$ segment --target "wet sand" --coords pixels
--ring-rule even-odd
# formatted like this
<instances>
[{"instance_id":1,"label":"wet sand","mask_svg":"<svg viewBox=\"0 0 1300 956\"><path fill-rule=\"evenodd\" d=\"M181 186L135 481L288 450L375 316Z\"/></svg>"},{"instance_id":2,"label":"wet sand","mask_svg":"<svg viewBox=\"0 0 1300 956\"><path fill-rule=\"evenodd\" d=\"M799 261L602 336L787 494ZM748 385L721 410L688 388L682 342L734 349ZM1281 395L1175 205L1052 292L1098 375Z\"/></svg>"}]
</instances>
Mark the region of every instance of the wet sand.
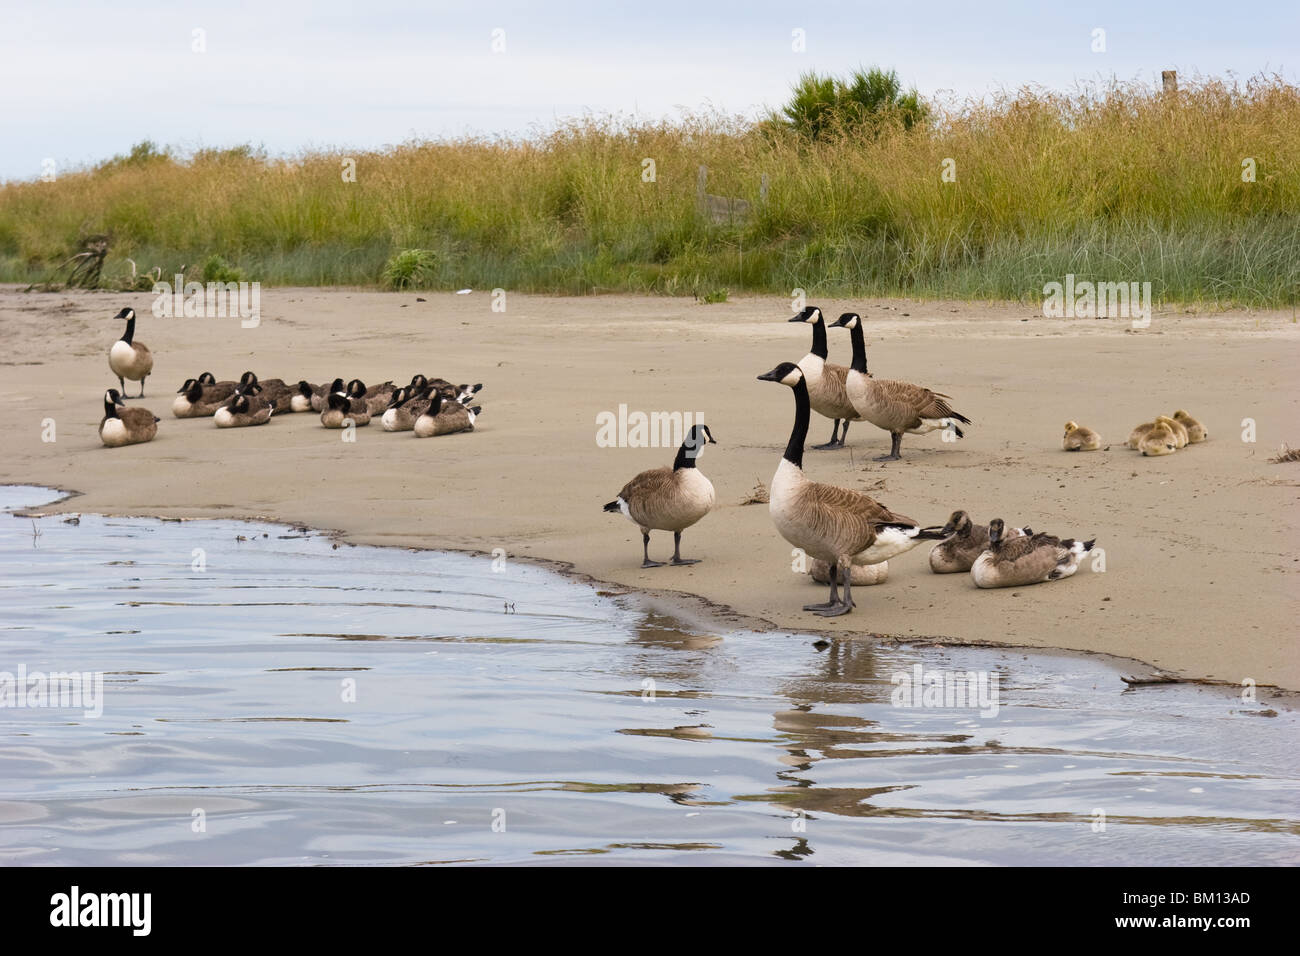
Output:
<instances>
[{"instance_id":1,"label":"wet sand","mask_svg":"<svg viewBox=\"0 0 1300 956\"><path fill-rule=\"evenodd\" d=\"M850 428L848 450L806 452L809 476L866 492L924 523L942 523L954 508L1066 536L1097 538L1106 555L1104 573L1087 562L1072 580L1024 588L981 592L966 575L931 575L924 546L891 562L887 584L858 590L855 613L828 621L799 610L824 592L791 569L791 548L773 529L765 505L741 505L758 481L770 482L794 417L791 393L754 376L808 352L808 328L787 324L789 301L753 297L711 306L661 298L508 296L506 313L493 313L489 294L388 294L339 290L263 290L261 325L244 330L237 319L153 319L150 295L28 294L0 289L0 327L5 331L1 480L81 491L57 510L184 517L264 517L341 531L358 543L462 549L565 562L579 573L634 589L686 592L777 630L1063 648L1133 657L1180 676L1300 689L1296 533L1300 466L1268 463L1281 441L1300 444L1295 377L1300 329L1292 312L1157 312L1150 329L1132 332L1126 320L1044 319L1032 305L813 300L832 316L851 308L865 318L872 373L917 382L953 396L953 405L975 421L962 442L943 444L937 435L905 437L902 463L870 462L888 449L888 435L862 422ZM178 385L203 370L232 379L249 367L264 377L406 381L414 371L485 384L477 432L424 441L367 426L348 444L310 415L290 415L259 428L218 430L208 420L175 420L169 409ZM640 534L628 521L600 510L636 471L672 462L673 448L605 448L596 443L598 414L628 410L700 412L717 437L700 462L718 492L718 507L683 538L683 554L703 564L641 570ZM115 386L106 353L122 327L108 318L125 304L142 313L136 336L155 352L155 371L141 403L163 419L157 440L147 445L105 450L96 435L104 388ZM1205 422L1211 439L1163 459L1146 459L1122 446L1132 425L1182 406ZM1099 430L1110 450L1069 455L1060 449L1061 425L1070 418ZM848 333L831 331L831 360L848 363ZM671 535L652 535L652 557L671 554ZM814 416L809 444L828 438L831 423ZM1242 441L1243 419L1254 420L1256 442ZM44 420L53 419L57 440L43 442Z\"/></svg>"}]
</instances>

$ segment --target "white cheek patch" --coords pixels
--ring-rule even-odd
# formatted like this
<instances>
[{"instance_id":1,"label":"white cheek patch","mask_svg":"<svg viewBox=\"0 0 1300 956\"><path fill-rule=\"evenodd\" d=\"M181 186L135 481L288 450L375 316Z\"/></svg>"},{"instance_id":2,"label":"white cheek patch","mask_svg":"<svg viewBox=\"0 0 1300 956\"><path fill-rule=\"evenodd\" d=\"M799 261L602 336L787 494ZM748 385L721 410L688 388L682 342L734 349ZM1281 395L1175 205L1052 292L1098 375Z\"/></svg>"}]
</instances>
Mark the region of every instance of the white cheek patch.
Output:
<instances>
[{"instance_id":1,"label":"white cheek patch","mask_svg":"<svg viewBox=\"0 0 1300 956\"><path fill-rule=\"evenodd\" d=\"M797 384L800 379L800 375L798 371L793 371L782 379L782 384L792 387Z\"/></svg>"}]
</instances>

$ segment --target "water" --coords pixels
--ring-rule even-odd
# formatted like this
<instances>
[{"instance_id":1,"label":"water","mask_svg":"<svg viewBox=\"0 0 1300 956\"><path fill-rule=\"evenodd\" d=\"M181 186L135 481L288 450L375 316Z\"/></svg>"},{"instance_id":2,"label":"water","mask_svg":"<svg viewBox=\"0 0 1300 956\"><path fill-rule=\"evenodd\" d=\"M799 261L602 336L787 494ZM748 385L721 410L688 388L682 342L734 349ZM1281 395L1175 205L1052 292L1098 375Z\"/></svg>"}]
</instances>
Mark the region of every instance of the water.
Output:
<instances>
[{"instance_id":1,"label":"water","mask_svg":"<svg viewBox=\"0 0 1300 956\"><path fill-rule=\"evenodd\" d=\"M36 865L559 863L660 864L1292 864L1300 860L1296 712L1265 693L1253 704L1226 689L1177 684L1128 690L1104 659L989 649L902 648L859 641L817 649L811 636L702 631L541 568L446 553L340 546L324 534L259 523L80 517L80 523L0 515L0 671L102 671L102 717L74 707L0 707L0 863ZM992 671L1000 677L1000 710L891 707L891 674L927 669ZM0 488L0 508L34 505L58 497L42 488Z\"/></svg>"}]
</instances>

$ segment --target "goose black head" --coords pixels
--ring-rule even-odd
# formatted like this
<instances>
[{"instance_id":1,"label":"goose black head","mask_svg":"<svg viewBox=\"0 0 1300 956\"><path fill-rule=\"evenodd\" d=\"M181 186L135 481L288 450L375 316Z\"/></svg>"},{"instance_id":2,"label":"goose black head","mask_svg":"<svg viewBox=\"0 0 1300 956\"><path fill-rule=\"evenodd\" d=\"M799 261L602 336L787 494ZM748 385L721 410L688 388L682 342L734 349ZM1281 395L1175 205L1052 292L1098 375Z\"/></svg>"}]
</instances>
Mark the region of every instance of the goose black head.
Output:
<instances>
[{"instance_id":1,"label":"goose black head","mask_svg":"<svg viewBox=\"0 0 1300 956\"><path fill-rule=\"evenodd\" d=\"M799 322L816 323L821 322L823 318L821 310L817 307L813 306L807 306L801 310L798 314L788 319L788 322Z\"/></svg>"},{"instance_id":2,"label":"goose black head","mask_svg":"<svg viewBox=\"0 0 1300 956\"><path fill-rule=\"evenodd\" d=\"M301 379L297 385L298 392L305 398L310 399L313 393L313 389L309 382Z\"/></svg>"},{"instance_id":3,"label":"goose black head","mask_svg":"<svg viewBox=\"0 0 1300 956\"><path fill-rule=\"evenodd\" d=\"M411 387L402 387L396 389L390 397L387 408L393 408L399 407L409 400L411 392Z\"/></svg>"},{"instance_id":4,"label":"goose black head","mask_svg":"<svg viewBox=\"0 0 1300 956\"><path fill-rule=\"evenodd\" d=\"M328 391L329 393L344 392L344 380L340 377L334 380L330 385Z\"/></svg>"},{"instance_id":5,"label":"goose black head","mask_svg":"<svg viewBox=\"0 0 1300 956\"><path fill-rule=\"evenodd\" d=\"M239 384L241 387L259 384L258 383L258 377L251 371L247 371L239 378Z\"/></svg>"},{"instance_id":6,"label":"goose black head","mask_svg":"<svg viewBox=\"0 0 1300 956\"><path fill-rule=\"evenodd\" d=\"M685 440L686 444L699 448L709 443L716 443L708 426L703 424L698 424L692 427Z\"/></svg>"},{"instance_id":7,"label":"goose black head","mask_svg":"<svg viewBox=\"0 0 1300 956\"><path fill-rule=\"evenodd\" d=\"M1001 541L1004 535L1004 521L1000 518L996 518L991 521L989 527L989 537L990 543L996 545Z\"/></svg>"},{"instance_id":8,"label":"goose black head","mask_svg":"<svg viewBox=\"0 0 1300 956\"><path fill-rule=\"evenodd\" d=\"M344 411L350 410L350 400L346 395L340 392L332 392L327 399L327 405L329 409Z\"/></svg>"},{"instance_id":9,"label":"goose black head","mask_svg":"<svg viewBox=\"0 0 1300 956\"><path fill-rule=\"evenodd\" d=\"M129 308L123 308L112 318L119 320L129 321L135 319L135 313L133 309Z\"/></svg>"},{"instance_id":10,"label":"goose black head","mask_svg":"<svg viewBox=\"0 0 1300 956\"><path fill-rule=\"evenodd\" d=\"M856 313L850 312L845 312L830 326L834 328L840 327L852 329L861 323L861 317Z\"/></svg>"},{"instance_id":11,"label":"goose black head","mask_svg":"<svg viewBox=\"0 0 1300 956\"><path fill-rule=\"evenodd\" d=\"M417 391L425 387L428 383L427 377L418 373L413 375L410 384L410 388Z\"/></svg>"},{"instance_id":12,"label":"goose black head","mask_svg":"<svg viewBox=\"0 0 1300 956\"><path fill-rule=\"evenodd\" d=\"M189 386L185 391L185 397L188 402L192 403L196 403L201 400L203 392L203 385L195 380L191 380Z\"/></svg>"},{"instance_id":13,"label":"goose black head","mask_svg":"<svg viewBox=\"0 0 1300 956\"><path fill-rule=\"evenodd\" d=\"M177 394L187 394L193 385L200 384L200 390L202 386L198 379L186 379L182 386L177 390Z\"/></svg>"},{"instance_id":14,"label":"goose black head","mask_svg":"<svg viewBox=\"0 0 1300 956\"><path fill-rule=\"evenodd\" d=\"M240 414L245 414L249 412L250 406L250 401L248 395L242 392L236 391L229 401L228 407L233 413Z\"/></svg>"},{"instance_id":15,"label":"goose black head","mask_svg":"<svg viewBox=\"0 0 1300 956\"><path fill-rule=\"evenodd\" d=\"M115 389L107 389L104 395L104 401L106 413L110 415L116 415L116 407L126 405L120 393Z\"/></svg>"},{"instance_id":16,"label":"goose black head","mask_svg":"<svg viewBox=\"0 0 1300 956\"><path fill-rule=\"evenodd\" d=\"M359 379L353 379L347 384L346 394L352 398L359 398L364 397L366 390L366 385Z\"/></svg>"},{"instance_id":17,"label":"goose black head","mask_svg":"<svg viewBox=\"0 0 1300 956\"><path fill-rule=\"evenodd\" d=\"M216 385L216 380L213 374L209 372L203 372L198 376L197 381L204 385Z\"/></svg>"},{"instance_id":18,"label":"goose black head","mask_svg":"<svg viewBox=\"0 0 1300 956\"><path fill-rule=\"evenodd\" d=\"M434 417L438 415L444 402L444 397L440 394L435 394L432 398L429 406L424 414Z\"/></svg>"},{"instance_id":19,"label":"goose black head","mask_svg":"<svg viewBox=\"0 0 1300 956\"><path fill-rule=\"evenodd\" d=\"M803 374L799 367L793 363L784 362L768 372L757 376L757 380L776 382L793 388L803 380Z\"/></svg>"}]
</instances>

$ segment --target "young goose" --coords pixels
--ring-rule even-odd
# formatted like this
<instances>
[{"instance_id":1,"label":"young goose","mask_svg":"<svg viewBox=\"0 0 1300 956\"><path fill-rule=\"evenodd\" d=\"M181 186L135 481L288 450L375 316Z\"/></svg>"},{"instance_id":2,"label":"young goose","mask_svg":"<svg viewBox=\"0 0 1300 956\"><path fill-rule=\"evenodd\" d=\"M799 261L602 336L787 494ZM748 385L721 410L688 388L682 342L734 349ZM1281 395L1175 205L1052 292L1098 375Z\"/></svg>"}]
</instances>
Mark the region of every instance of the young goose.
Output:
<instances>
[{"instance_id":1,"label":"young goose","mask_svg":"<svg viewBox=\"0 0 1300 956\"><path fill-rule=\"evenodd\" d=\"M932 548L929 557L931 569L936 574L952 573L969 571L977 558L988 548L989 536L988 526L975 523L963 509L953 512L941 533L947 536ZM1016 537L1034 534L1028 527L1007 529L1007 537Z\"/></svg>"},{"instance_id":2,"label":"young goose","mask_svg":"<svg viewBox=\"0 0 1300 956\"><path fill-rule=\"evenodd\" d=\"M858 492L808 480L802 469L802 455L810 420L811 406L804 374L798 366L787 362L758 377L761 381L777 382L794 390L796 414L788 444L770 486L769 509L776 528L786 540L812 558L826 561L831 567L831 592L828 602L804 607L823 616L838 616L849 612L855 604L851 595L851 567L883 562L916 546L923 540L939 540L943 535L935 528L921 528L917 522ZM843 581L844 597L839 599L836 577Z\"/></svg>"},{"instance_id":3,"label":"young goose","mask_svg":"<svg viewBox=\"0 0 1300 956\"><path fill-rule=\"evenodd\" d=\"M1172 454L1178 449L1177 440L1173 432L1162 422L1156 421L1151 428L1145 431L1138 443L1138 448L1144 456L1154 457Z\"/></svg>"},{"instance_id":4,"label":"young goose","mask_svg":"<svg viewBox=\"0 0 1300 956\"><path fill-rule=\"evenodd\" d=\"M1011 537L1004 534L1004 523L1002 519L994 519L989 526L989 548L978 557L971 568L972 579L979 588L991 588L1028 585L1068 577L1075 573L1083 556L1092 550L1095 540L1081 542L1070 539L1061 540L1051 535L1041 533L1029 536Z\"/></svg>"},{"instance_id":5,"label":"young goose","mask_svg":"<svg viewBox=\"0 0 1300 956\"><path fill-rule=\"evenodd\" d=\"M428 407L415 420L412 429L416 438L426 438L473 430L477 416L482 412L482 406L467 407L459 402L445 400L441 395L434 395Z\"/></svg>"},{"instance_id":6,"label":"young goose","mask_svg":"<svg viewBox=\"0 0 1300 956\"><path fill-rule=\"evenodd\" d=\"M274 409L272 404L255 393L255 384L249 391L239 390L213 414L215 426L222 428L255 426L265 424L272 416Z\"/></svg>"},{"instance_id":7,"label":"young goose","mask_svg":"<svg viewBox=\"0 0 1300 956\"><path fill-rule=\"evenodd\" d=\"M1188 444L1188 431L1184 425L1172 418L1161 415L1155 419L1155 424L1163 424L1173 434L1177 448L1181 449Z\"/></svg>"},{"instance_id":8,"label":"young goose","mask_svg":"<svg viewBox=\"0 0 1300 956\"><path fill-rule=\"evenodd\" d=\"M104 396L104 415L98 427L99 436L105 446L114 447L151 441L156 437L159 419L146 409L137 407L126 407L118 390L108 389Z\"/></svg>"},{"instance_id":9,"label":"young goose","mask_svg":"<svg viewBox=\"0 0 1300 956\"><path fill-rule=\"evenodd\" d=\"M1131 432L1125 444L1127 448L1134 450L1138 449L1142 440L1155 426L1155 422L1148 422L1136 425Z\"/></svg>"},{"instance_id":10,"label":"young goose","mask_svg":"<svg viewBox=\"0 0 1300 956\"><path fill-rule=\"evenodd\" d=\"M816 449L828 449L844 446L850 422L862 420L849 398L846 385L849 368L827 362L828 354L826 327L820 308L809 306L787 321L809 323L812 327L812 344L810 352L798 363L807 384L812 410L834 421L832 435L828 443L812 446ZM843 433L839 431L843 421Z\"/></svg>"},{"instance_id":11,"label":"young goose","mask_svg":"<svg viewBox=\"0 0 1300 956\"><path fill-rule=\"evenodd\" d=\"M190 379L182 389L173 402L172 410L175 417L180 418L210 417L222 406L229 396L219 398L209 391L197 380Z\"/></svg>"},{"instance_id":12,"label":"young goose","mask_svg":"<svg viewBox=\"0 0 1300 956\"><path fill-rule=\"evenodd\" d=\"M674 553L670 563L674 565L696 564L701 559L683 559L680 555L681 532L703 518L712 508L716 500L713 485L697 468L698 459L706 444L715 442L707 425L694 425L678 451L671 468L663 467L641 472L624 485L616 499L604 505L604 512L621 513L640 528L643 539L643 568L663 566L664 562L653 561L647 556L650 530L672 531L674 535Z\"/></svg>"},{"instance_id":13,"label":"young goose","mask_svg":"<svg viewBox=\"0 0 1300 956\"><path fill-rule=\"evenodd\" d=\"M1066 422L1063 440L1063 450L1070 451L1098 450L1101 446L1101 438L1097 432L1084 426L1079 426L1075 421Z\"/></svg>"},{"instance_id":14,"label":"young goose","mask_svg":"<svg viewBox=\"0 0 1300 956\"><path fill-rule=\"evenodd\" d=\"M128 379L140 382L140 393L137 397L144 397L144 382L153 369L153 358L149 348L142 343L133 341L136 315L133 309L124 308L113 318L127 321L124 335L110 348L109 359L110 370L119 378L121 391L125 390L124 380Z\"/></svg>"},{"instance_id":15,"label":"young goose","mask_svg":"<svg viewBox=\"0 0 1300 956\"><path fill-rule=\"evenodd\" d=\"M924 434L930 431L951 427L959 439L965 435L954 421L971 425L970 420L950 407L946 400L950 397L921 386L899 381L878 380L868 376L864 335L860 317L855 313L844 313L832 327L844 327L850 329L853 346L853 358L846 382L849 397L861 417L891 434L891 453L875 458L878 462L901 459L900 448L903 433Z\"/></svg>"},{"instance_id":16,"label":"young goose","mask_svg":"<svg viewBox=\"0 0 1300 956\"><path fill-rule=\"evenodd\" d=\"M364 399L360 401L360 408L357 400L350 399L344 393L335 392L326 397L327 406L321 413L321 423L323 427L336 429L343 428L349 422L358 427L369 425L370 416L365 407Z\"/></svg>"},{"instance_id":17,"label":"young goose","mask_svg":"<svg viewBox=\"0 0 1300 956\"><path fill-rule=\"evenodd\" d=\"M1174 412L1173 419L1182 424L1186 429L1188 443L1197 443L1205 441L1208 437L1208 432L1201 423L1192 417L1184 410L1179 410Z\"/></svg>"}]
</instances>

